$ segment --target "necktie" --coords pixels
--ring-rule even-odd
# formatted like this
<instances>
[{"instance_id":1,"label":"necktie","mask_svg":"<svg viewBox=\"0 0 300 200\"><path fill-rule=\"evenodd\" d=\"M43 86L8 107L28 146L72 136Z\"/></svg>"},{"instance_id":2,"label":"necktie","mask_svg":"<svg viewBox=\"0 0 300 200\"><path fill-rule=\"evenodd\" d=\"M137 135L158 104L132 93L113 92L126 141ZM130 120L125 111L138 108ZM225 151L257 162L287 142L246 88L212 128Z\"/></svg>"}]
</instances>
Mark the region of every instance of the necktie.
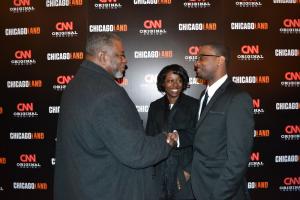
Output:
<instances>
[{"instance_id":1,"label":"necktie","mask_svg":"<svg viewBox=\"0 0 300 200\"><path fill-rule=\"evenodd\" d=\"M208 93L206 90L202 104L201 109L200 115L201 115L203 111L206 106L208 98Z\"/></svg>"}]
</instances>

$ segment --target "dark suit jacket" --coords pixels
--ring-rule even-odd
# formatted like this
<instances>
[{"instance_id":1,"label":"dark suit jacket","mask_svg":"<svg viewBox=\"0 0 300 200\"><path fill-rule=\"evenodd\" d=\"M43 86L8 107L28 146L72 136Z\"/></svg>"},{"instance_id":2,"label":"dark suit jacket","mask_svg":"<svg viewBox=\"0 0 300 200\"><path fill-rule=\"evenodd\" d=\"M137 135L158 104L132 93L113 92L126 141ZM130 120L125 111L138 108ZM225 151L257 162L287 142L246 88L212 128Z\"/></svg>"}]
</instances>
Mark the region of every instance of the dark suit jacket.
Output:
<instances>
[{"instance_id":1,"label":"dark suit jacket","mask_svg":"<svg viewBox=\"0 0 300 200\"><path fill-rule=\"evenodd\" d=\"M150 137L145 134L140 117L133 102L130 99L124 89L116 84L112 76L100 67L93 63L88 61L84 61L75 77L69 84L62 97L57 133L56 160L54 183L54 200L145 200L144 185L145 180L143 168L154 164L167 156L171 148L166 144L164 135L160 135L156 137Z\"/></svg>"},{"instance_id":2,"label":"dark suit jacket","mask_svg":"<svg viewBox=\"0 0 300 200\"><path fill-rule=\"evenodd\" d=\"M247 168L253 141L254 123L253 116L252 99L247 93L243 92L228 78L215 93L205 108L197 124L197 131L194 142L194 155L192 165L192 186L194 194L198 200L244 200L250 198L247 189L246 181L244 176Z\"/></svg>"},{"instance_id":3,"label":"dark suit jacket","mask_svg":"<svg viewBox=\"0 0 300 200\"><path fill-rule=\"evenodd\" d=\"M192 148L195 132L195 128L197 121L199 105L199 101L192 97L183 94L182 93L170 111L169 108L169 103L167 97L165 96L155 101L150 104L146 129L146 133L149 135L155 135L164 131L169 132L174 130L178 130L180 141L180 147L171 151L170 156L167 160L162 161L155 166L154 177L154 183L153 199L157 200L162 191L162 187L164 179L164 173L174 171L175 175L180 178L181 184L185 186L181 191L176 194L176 198L186 199L193 198L190 184L185 184L183 174L183 170L190 172L193 153L192 152ZM174 184L174 191L178 190L176 184Z\"/></svg>"}]
</instances>

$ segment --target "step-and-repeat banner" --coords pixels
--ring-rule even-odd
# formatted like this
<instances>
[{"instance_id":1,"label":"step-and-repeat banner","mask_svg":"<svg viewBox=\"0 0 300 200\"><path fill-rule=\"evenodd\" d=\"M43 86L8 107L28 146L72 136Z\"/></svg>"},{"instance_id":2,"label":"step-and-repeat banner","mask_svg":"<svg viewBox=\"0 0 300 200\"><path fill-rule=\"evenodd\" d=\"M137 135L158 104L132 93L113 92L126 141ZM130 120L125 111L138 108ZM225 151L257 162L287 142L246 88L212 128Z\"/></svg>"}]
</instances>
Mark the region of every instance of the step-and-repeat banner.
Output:
<instances>
[{"instance_id":1,"label":"step-and-repeat banner","mask_svg":"<svg viewBox=\"0 0 300 200\"><path fill-rule=\"evenodd\" d=\"M186 93L197 98L204 87L203 81L196 79L193 66L201 44L208 42L222 42L231 47L232 59L229 70L232 80L252 95L256 125L253 135L255 142L249 163L248 186L253 199L298 199L300 195L300 97L300 58L300 0L242 0L238 1L226 0L89 0L6 0L0 2L1 28L0 68L1 72L0 94L0 199L52 199L53 177L55 158L56 125L60 108L60 96L74 76L84 57L85 38L88 32L115 32L123 39L129 66L123 81L120 85L124 87L136 105L145 125L150 102L162 96L156 89L156 78L159 71L168 64L176 63L184 66L190 77L190 86Z\"/></svg>"}]
</instances>

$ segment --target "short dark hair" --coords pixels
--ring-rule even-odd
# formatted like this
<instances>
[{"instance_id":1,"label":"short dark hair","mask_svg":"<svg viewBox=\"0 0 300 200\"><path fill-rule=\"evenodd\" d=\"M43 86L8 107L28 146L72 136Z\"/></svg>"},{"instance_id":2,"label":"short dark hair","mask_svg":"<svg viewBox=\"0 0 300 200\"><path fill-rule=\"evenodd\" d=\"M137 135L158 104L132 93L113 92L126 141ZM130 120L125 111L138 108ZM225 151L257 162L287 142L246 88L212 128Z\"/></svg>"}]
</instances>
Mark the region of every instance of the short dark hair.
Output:
<instances>
[{"instance_id":1,"label":"short dark hair","mask_svg":"<svg viewBox=\"0 0 300 200\"><path fill-rule=\"evenodd\" d=\"M189 85L189 77L186 70L181 66L177 64L172 64L164 67L159 73L157 77L157 81L156 86L157 84L158 91L163 92L165 92L165 89L163 85L167 74L168 73L171 71L175 74L179 75L181 78L183 83L183 87L182 91L186 90Z\"/></svg>"},{"instance_id":2,"label":"short dark hair","mask_svg":"<svg viewBox=\"0 0 300 200\"><path fill-rule=\"evenodd\" d=\"M225 58L225 63L227 67L231 58L231 53L229 47L228 47L225 45L221 43L207 43L200 46L210 46L215 51L217 55L224 56Z\"/></svg>"},{"instance_id":3,"label":"short dark hair","mask_svg":"<svg viewBox=\"0 0 300 200\"><path fill-rule=\"evenodd\" d=\"M102 51L109 47L112 47L113 45L113 41L117 40L121 41L120 37L113 33L89 33L87 37L86 48L86 53L90 55L95 55L100 51Z\"/></svg>"}]
</instances>

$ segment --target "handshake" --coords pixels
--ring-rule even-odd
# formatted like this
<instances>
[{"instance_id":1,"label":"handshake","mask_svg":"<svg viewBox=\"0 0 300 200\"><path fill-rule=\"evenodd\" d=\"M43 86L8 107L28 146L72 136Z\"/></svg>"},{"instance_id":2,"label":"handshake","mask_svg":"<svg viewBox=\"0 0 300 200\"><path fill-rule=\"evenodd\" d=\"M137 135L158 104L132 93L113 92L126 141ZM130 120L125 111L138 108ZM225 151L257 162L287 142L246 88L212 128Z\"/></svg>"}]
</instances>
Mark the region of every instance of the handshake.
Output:
<instances>
[{"instance_id":1,"label":"handshake","mask_svg":"<svg viewBox=\"0 0 300 200\"><path fill-rule=\"evenodd\" d=\"M172 147L177 146L179 138L178 132L176 131L172 131L174 132L165 133L166 137L166 143L170 145Z\"/></svg>"}]
</instances>

